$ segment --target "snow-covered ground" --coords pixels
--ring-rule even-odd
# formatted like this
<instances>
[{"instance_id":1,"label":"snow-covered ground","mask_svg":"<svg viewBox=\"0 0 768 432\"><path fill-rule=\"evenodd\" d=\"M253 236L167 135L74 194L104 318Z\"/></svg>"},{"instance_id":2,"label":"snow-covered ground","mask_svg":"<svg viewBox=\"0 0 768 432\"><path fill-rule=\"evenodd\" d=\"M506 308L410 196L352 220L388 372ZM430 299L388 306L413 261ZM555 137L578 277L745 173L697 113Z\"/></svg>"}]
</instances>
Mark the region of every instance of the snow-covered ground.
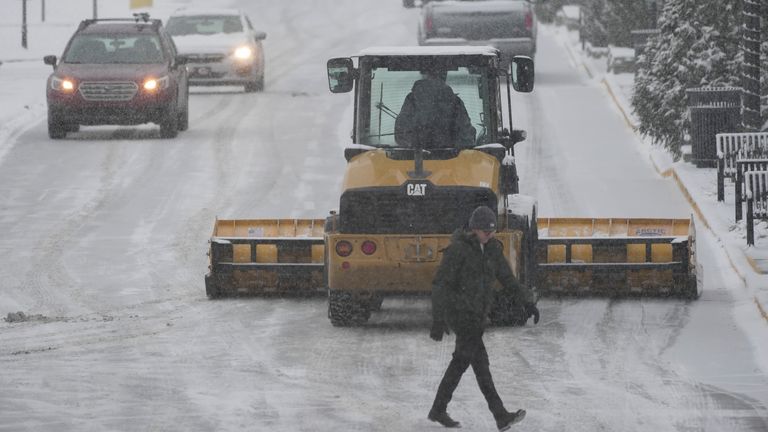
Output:
<instances>
[{"instance_id":1,"label":"snow-covered ground","mask_svg":"<svg viewBox=\"0 0 768 432\"><path fill-rule=\"evenodd\" d=\"M399 1L355 0L228 1L224 0L157 2L152 15L163 17L182 4L242 7L266 34L267 91L251 95L225 88L193 89L190 128L173 140L161 140L155 126L86 128L63 141L50 141L46 134L43 54L59 54L80 19L91 16L92 1L47 2L47 23L39 23L39 1L30 2L30 47L19 49L18 2L12 2L0 22L0 240L0 316L0 370L0 431L140 431L153 430L386 431L441 430L425 418L441 375L451 356L452 338L437 344L428 339L428 300L393 298L362 328L334 328L328 323L324 298L206 300L203 285L206 244L215 217L321 217L338 205L338 184L345 163L339 148L349 141L351 99L328 93L324 61L374 45L414 45L418 9L403 9ZM732 198L716 203L713 171L673 161L634 134L628 103L632 75L605 75L602 63L583 56L567 31L542 25L537 56L537 88L531 95L514 95L515 127L527 129L529 138L517 151L523 191L539 198L540 216L696 217L700 261L704 266L704 291L700 299L541 299L542 321L536 326L491 329L485 338L497 387L510 409L525 407L529 415L516 431L768 431L768 324L755 303L768 304L766 278L755 272L746 257L758 258L768 247L765 237L747 250L742 226L731 226ZM467 374L448 409L468 430L496 430L472 377ZM126 15L125 4L99 1L99 16ZM684 186L696 208L679 189Z\"/></svg>"}]
</instances>

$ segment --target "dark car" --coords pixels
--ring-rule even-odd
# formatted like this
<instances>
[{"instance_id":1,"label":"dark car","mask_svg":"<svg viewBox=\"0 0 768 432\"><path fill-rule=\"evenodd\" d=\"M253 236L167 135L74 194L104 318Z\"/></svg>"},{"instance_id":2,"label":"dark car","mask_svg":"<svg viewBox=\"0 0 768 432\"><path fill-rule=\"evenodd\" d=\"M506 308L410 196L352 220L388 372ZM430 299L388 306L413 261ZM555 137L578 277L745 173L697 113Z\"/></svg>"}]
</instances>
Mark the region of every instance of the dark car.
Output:
<instances>
[{"instance_id":1,"label":"dark car","mask_svg":"<svg viewBox=\"0 0 768 432\"><path fill-rule=\"evenodd\" d=\"M84 19L68 43L60 60L54 55L45 56L44 62L55 67L47 82L48 130L51 139L64 138L68 132L77 131L81 125L134 125L151 122L160 125L160 133L163 138L174 138L177 132L188 128L188 81L184 58L177 55L176 47L160 21L142 14L134 19Z\"/></svg>"},{"instance_id":2,"label":"dark car","mask_svg":"<svg viewBox=\"0 0 768 432\"><path fill-rule=\"evenodd\" d=\"M462 1L432 1L422 7L419 21L417 38L419 45L434 46L464 46L468 45L491 46L501 51L503 62L508 65L512 57L519 55L535 58L537 37L537 20L533 4L528 0L487 0L479 1L466 0Z\"/></svg>"}]
</instances>

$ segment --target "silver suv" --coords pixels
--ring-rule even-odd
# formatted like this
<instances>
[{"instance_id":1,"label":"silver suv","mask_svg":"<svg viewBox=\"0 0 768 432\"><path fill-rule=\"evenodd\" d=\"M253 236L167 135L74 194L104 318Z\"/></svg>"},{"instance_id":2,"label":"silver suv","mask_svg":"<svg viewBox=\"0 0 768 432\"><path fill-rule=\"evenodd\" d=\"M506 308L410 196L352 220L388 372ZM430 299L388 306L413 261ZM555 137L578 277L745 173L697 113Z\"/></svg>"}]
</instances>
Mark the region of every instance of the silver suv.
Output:
<instances>
[{"instance_id":1,"label":"silver suv","mask_svg":"<svg viewBox=\"0 0 768 432\"><path fill-rule=\"evenodd\" d=\"M180 9L173 13L168 20L166 27L180 52L187 60L190 84L206 86L229 85L243 85L246 92L262 91L264 87L265 63L262 41L267 37L264 31L256 31L248 17L242 11L235 9Z\"/></svg>"}]
</instances>

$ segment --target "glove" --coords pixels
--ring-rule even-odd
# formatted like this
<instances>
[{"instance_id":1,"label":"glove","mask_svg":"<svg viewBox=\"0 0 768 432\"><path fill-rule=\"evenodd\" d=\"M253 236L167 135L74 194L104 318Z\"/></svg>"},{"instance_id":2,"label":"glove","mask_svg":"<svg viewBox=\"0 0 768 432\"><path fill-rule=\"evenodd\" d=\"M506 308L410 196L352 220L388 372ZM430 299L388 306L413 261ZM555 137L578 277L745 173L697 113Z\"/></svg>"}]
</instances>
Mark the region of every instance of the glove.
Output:
<instances>
[{"instance_id":1,"label":"glove","mask_svg":"<svg viewBox=\"0 0 768 432\"><path fill-rule=\"evenodd\" d=\"M526 320L527 319L531 317L535 318L533 319L534 325L538 323L540 318L540 314L539 311L534 303L529 303L525 305Z\"/></svg>"},{"instance_id":2,"label":"glove","mask_svg":"<svg viewBox=\"0 0 768 432\"><path fill-rule=\"evenodd\" d=\"M430 338L436 341L441 341L444 334L450 334L449 330L444 324L438 323L433 323L432 327L430 331Z\"/></svg>"}]
</instances>

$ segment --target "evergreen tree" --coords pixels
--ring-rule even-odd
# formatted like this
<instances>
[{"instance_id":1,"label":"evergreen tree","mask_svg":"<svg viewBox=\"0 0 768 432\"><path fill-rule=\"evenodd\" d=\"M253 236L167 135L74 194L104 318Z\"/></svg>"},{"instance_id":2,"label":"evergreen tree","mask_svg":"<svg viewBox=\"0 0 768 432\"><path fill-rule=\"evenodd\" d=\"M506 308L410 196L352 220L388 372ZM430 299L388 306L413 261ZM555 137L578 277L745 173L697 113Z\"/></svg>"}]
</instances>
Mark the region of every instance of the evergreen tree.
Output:
<instances>
[{"instance_id":1,"label":"evergreen tree","mask_svg":"<svg viewBox=\"0 0 768 432\"><path fill-rule=\"evenodd\" d=\"M667 0L659 18L660 35L650 39L644 53L639 59L632 104L641 122L640 132L666 147L677 157L681 155L682 131L689 130L685 89L709 86L739 86L740 43L739 32L741 8L741 0Z\"/></svg>"},{"instance_id":2,"label":"evergreen tree","mask_svg":"<svg viewBox=\"0 0 768 432\"><path fill-rule=\"evenodd\" d=\"M605 18L607 14L607 5L606 0L587 0L582 7L583 27L583 38L589 43L594 46L600 47L604 47L608 45L608 34L606 26Z\"/></svg>"},{"instance_id":3,"label":"evergreen tree","mask_svg":"<svg viewBox=\"0 0 768 432\"><path fill-rule=\"evenodd\" d=\"M648 5L645 1L631 0L607 0L605 6L605 15L601 18L604 22L608 44L617 46L632 47L631 30L644 29L652 27L652 19Z\"/></svg>"}]
</instances>

